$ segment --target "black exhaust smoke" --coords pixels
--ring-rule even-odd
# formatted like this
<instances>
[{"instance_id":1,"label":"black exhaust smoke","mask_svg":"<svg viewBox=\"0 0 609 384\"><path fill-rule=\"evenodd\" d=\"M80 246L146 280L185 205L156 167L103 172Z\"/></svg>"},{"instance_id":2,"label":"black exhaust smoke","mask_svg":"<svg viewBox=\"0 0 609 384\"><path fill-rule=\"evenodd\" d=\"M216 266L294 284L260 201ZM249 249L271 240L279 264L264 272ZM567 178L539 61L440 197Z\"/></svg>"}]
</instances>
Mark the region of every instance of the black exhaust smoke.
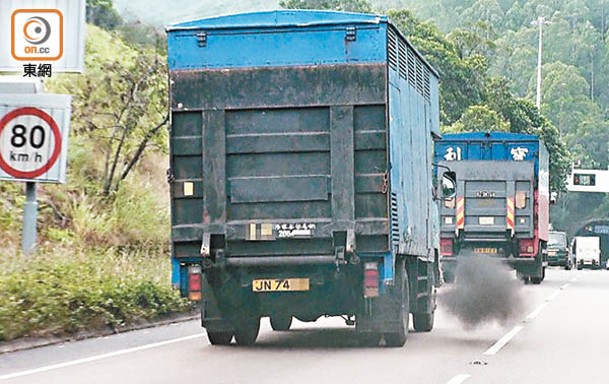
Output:
<instances>
[{"instance_id":1,"label":"black exhaust smoke","mask_svg":"<svg viewBox=\"0 0 609 384\"><path fill-rule=\"evenodd\" d=\"M461 321L466 329L472 329L481 325L496 322L503 325L522 316L525 309L524 295L521 288L523 284L514 277L514 272L499 260L489 257L474 255L469 256L461 255L455 272L455 283L451 285L444 285L447 289L439 295L440 304Z\"/></svg>"}]
</instances>

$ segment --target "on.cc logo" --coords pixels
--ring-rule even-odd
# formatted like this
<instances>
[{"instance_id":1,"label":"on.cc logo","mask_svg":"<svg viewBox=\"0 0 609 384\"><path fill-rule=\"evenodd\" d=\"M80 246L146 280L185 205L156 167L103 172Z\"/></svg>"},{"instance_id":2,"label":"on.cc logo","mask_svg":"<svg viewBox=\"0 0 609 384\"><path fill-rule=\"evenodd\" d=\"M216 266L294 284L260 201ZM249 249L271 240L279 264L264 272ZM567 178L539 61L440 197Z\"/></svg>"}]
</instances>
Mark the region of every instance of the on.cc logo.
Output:
<instances>
[{"instance_id":1,"label":"on.cc logo","mask_svg":"<svg viewBox=\"0 0 609 384\"><path fill-rule=\"evenodd\" d=\"M58 9L17 9L12 13L11 22L11 52L14 59L20 61L58 61L63 55L63 36L64 21L63 14Z\"/></svg>"}]
</instances>

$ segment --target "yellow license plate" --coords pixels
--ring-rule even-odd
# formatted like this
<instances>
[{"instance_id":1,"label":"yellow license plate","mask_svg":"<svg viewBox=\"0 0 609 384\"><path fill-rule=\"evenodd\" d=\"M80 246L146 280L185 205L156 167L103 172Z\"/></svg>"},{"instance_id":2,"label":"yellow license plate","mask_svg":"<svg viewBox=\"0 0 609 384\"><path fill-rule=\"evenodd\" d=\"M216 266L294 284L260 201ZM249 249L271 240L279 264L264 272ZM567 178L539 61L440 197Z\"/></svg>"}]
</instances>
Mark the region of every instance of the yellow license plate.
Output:
<instances>
[{"instance_id":1,"label":"yellow license plate","mask_svg":"<svg viewBox=\"0 0 609 384\"><path fill-rule=\"evenodd\" d=\"M492 254L497 253L497 249L495 248L474 248L474 253L487 254Z\"/></svg>"},{"instance_id":2,"label":"yellow license plate","mask_svg":"<svg viewBox=\"0 0 609 384\"><path fill-rule=\"evenodd\" d=\"M253 292L274 292L297 291L309 291L310 287L310 283L308 278L288 278L284 279L259 279L253 280L252 284L252 288Z\"/></svg>"}]
</instances>

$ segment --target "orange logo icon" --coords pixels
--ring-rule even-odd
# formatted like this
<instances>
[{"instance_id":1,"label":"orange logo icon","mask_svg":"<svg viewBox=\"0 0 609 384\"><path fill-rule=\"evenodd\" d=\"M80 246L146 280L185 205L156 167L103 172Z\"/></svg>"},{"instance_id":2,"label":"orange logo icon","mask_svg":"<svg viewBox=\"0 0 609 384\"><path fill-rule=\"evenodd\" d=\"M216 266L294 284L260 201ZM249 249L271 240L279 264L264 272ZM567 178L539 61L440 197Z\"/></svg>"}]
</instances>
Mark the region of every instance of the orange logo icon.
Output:
<instances>
[{"instance_id":1,"label":"orange logo icon","mask_svg":"<svg viewBox=\"0 0 609 384\"><path fill-rule=\"evenodd\" d=\"M11 52L14 59L21 61L55 61L60 59L63 55L63 15L58 9L18 9L13 12L11 20Z\"/></svg>"}]
</instances>

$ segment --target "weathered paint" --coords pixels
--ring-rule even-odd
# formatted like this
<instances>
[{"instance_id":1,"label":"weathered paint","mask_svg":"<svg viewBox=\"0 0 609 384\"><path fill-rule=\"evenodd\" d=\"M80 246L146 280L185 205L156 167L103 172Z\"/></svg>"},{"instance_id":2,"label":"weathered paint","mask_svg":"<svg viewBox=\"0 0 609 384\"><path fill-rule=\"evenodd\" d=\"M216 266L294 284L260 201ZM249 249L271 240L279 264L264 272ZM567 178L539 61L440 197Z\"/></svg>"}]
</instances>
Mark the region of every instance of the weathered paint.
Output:
<instances>
[{"instance_id":1,"label":"weathered paint","mask_svg":"<svg viewBox=\"0 0 609 384\"><path fill-rule=\"evenodd\" d=\"M516 178L507 175L500 176L507 170L502 166L506 161L516 165L521 162L533 164L534 174L531 180L533 186L527 197L536 207L535 214L538 225L535 230L539 239L547 241L549 229L549 155L545 146L538 136L532 135L501 132L475 132L470 133L447 134L435 145L435 161L450 166L462 161L466 164L461 172L469 172L468 178L474 177L472 169L476 161L480 161L480 168L475 171L485 173L489 170L497 175L486 175L486 179L505 179L516 180ZM516 183L512 188L509 198L514 198L515 191L520 187ZM527 180L527 175L520 175L520 180ZM515 226L518 231L518 217L515 217ZM532 218L527 222L528 226L533 226ZM529 188L522 186L525 190Z\"/></svg>"},{"instance_id":2,"label":"weathered paint","mask_svg":"<svg viewBox=\"0 0 609 384\"><path fill-rule=\"evenodd\" d=\"M170 70L210 68L243 68L299 65L320 65L354 63L381 63L386 61L385 39L387 23L387 18L383 16L334 12L280 10L276 11L224 16L179 24L168 27L169 66ZM354 30L355 41L350 41L347 37L348 29Z\"/></svg>"},{"instance_id":3,"label":"weathered paint","mask_svg":"<svg viewBox=\"0 0 609 384\"><path fill-rule=\"evenodd\" d=\"M434 214L431 178L433 154L432 133L439 133L438 75L385 17L317 11L276 11L207 19L171 26L168 31L170 78L173 258L184 264L201 261L200 249L222 250L212 262L232 268L246 267L238 278L241 287L249 287L248 275L256 267L264 269L271 277L288 270L296 277L311 277L311 297L324 301L293 302L293 308L304 311L324 305L323 314L353 313L353 297L359 295L335 278L341 248L354 250L359 257L379 261L384 284L393 285L396 254L406 254L422 260L431 260L439 240L430 216ZM263 305L279 305L280 301L266 302L264 296L255 296Z\"/></svg>"}]
</instances>

